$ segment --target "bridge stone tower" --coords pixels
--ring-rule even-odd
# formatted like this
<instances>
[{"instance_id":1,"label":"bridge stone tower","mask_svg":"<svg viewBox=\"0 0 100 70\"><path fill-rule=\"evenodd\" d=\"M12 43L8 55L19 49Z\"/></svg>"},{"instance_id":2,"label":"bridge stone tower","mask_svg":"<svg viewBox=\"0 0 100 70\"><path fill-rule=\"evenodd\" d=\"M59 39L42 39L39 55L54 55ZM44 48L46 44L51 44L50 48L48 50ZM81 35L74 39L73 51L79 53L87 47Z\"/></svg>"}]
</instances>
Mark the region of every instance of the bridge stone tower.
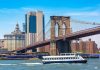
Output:
<instances>
[{"instance_id":1,"label":"bridge stone tower","mask_svg":"<svg viewBox=\"0 0 100 70\"><path fill-rule=\"evenodd\" d=\"M56 36L55 27L56 23L58 26L58 37L63 37L61 36L66 35L70 33L71 32L70 23L70 17L58 16L52 16L50 17L51 21L51 37L50 50L50 55L57 55L58 54L58 50L56 44L55 37L56 39L55 34ZM63 24L65 27L66 28L63 28Z\"/></svg>"}]
</instances>

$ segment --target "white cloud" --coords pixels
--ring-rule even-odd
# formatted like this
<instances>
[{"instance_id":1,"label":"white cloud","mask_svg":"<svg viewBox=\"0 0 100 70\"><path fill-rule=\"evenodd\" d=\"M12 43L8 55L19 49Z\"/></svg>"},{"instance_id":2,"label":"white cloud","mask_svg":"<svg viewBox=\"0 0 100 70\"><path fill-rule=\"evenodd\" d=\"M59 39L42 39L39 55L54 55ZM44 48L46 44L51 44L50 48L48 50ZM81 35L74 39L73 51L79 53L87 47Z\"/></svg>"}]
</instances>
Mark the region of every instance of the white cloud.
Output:
<instances>
[{"instance_id":1,"label":"white cloud","mask_svg":"<svg viewBox=\"0 0 100 70\"><path fill-rule=\"evenodd\" d=\"M100 13L98 12L70 12L66 13L66 15L75 16L88 16L91 17L89 16L95 17L96 16L100 16Z\"/></svg>"}]
</instances>

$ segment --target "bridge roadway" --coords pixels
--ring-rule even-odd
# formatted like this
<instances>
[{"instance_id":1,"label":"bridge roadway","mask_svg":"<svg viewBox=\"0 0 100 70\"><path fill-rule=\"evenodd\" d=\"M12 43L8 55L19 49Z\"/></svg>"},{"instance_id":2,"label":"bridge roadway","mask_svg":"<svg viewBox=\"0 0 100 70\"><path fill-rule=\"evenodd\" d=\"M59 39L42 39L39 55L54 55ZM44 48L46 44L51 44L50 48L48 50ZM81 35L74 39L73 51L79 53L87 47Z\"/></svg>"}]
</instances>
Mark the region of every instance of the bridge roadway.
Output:
<instances>
[{"instance_id":1,"label":"bridge roadway","mask_svg":"<svg viewBox=\"0 0 100 70\"><path fill-rule=\"evenodd\" d=\"M55 40L56 41L65 39L70 40L72 40L84 37L93 35L98 34L100 34L100 26L92 28L91 28L83 30L82 30L68 34L62 37L56 37ZM11 52L17 51L30 50L30 49L44 46L50 44L50 41L52 40L48 39L43 41L37 42L28 46L24 48L19 48L16 50L15 50Z\"/></svg>"}]
</instances>

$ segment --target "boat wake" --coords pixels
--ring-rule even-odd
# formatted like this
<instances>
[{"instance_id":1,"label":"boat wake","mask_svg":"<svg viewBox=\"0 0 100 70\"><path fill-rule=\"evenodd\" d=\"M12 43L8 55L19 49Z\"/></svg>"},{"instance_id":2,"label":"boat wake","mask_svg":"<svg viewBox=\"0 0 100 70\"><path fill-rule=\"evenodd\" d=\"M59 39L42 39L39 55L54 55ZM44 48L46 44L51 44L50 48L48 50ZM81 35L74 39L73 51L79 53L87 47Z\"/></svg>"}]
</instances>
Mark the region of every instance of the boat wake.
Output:
<instances>
[{"instance_id":1,"label":"boat wake","mask_svg":"<svg viewBox=\"0 0 100 70\"><path fill-rule=\"evenodd\" d=\"M39 65L43 65L43 63L21 63L21 64L29 66Z\"/></svg>"},{"instance_id":2,"label":"boat wake","mask_svg":"<svg viewBox=\"0 0 100 70\"><path fill-rule=\"evenodd\" d=\"M7 66L10 65L8 66L13 65L18 65L16 64L0 64L0 66Z\"/></svg>"}]
</instances>

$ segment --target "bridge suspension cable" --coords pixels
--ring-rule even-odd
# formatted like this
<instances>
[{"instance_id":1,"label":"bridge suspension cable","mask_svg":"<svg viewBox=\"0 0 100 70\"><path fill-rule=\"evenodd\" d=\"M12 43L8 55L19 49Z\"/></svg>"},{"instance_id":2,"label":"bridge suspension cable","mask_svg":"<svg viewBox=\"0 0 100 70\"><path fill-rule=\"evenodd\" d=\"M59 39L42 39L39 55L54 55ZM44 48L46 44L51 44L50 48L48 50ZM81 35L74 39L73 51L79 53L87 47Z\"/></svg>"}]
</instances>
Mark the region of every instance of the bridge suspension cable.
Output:
<instances>
[{"instance_id":1,"label":"bridge suspension cable","mask_svg":"<svg viewBox=\"0 0 100 70\"><path fill-rule=\"evenodd\" d=\"M71 22L79 23L86 24L96 25L100 25L100 23L93 22L89 22L77 20L75 19L71 19Z\"/></svg>"},{"instance_id":2,"label":"bridge suspension cable","mask_svg":"<svg viewBox=\"0 0 100 70\"><path fill-rule=\"evenodd\" d=\"M45 26L47 28L49 26L51 25L49 24L51 20L49 20Z\"/></svg>"},{"instance_id":3,"label":"bridge suspension cable","mask_svg":"<svg viewBox=\"0 0 100 70\"><path fill-rule=\"evenodd\" d=\"M50 34L49 30L50 32L50 28L47 26L50 26L50 19L45 26L45 30L46 29L44 34L48 36L47 37L51 34L48 35L49 32ZM43 37L41 35L43 31L44 30L41 30L38 35L40 36L38 36L41 41Z\"/></svg>"},{"instance_id":4,"label":"bridge suspension cable","mask_svg":"<svg viewBox=\"0 0 100 70\"><path fill-rule=\"evenodd\" d=\"M51 22L50 24L51 20L49 20L45 26L45 38L50 37L50 28Z\"/></svg>"}]
</instances>

